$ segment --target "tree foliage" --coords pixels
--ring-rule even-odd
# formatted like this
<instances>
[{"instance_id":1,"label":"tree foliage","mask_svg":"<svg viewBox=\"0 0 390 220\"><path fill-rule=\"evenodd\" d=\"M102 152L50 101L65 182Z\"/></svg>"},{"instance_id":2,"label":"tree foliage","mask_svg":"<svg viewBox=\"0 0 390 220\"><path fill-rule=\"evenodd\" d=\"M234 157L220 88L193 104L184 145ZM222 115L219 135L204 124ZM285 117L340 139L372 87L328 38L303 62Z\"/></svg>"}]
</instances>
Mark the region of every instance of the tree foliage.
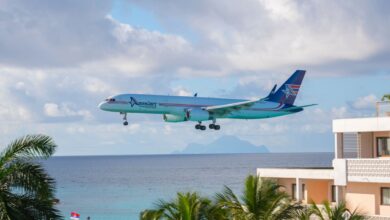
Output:
<instances>
[{"instance_id":1,"label":"tree foliage","mask_svg":"<svg viewBox=\"0 0 390 220\"><path fill-rule=\"evenodd\" d=\"M15 140L6 147L0 154L0 220L29 219L62 219L58 210L54 208L53 202L55 187L55 181L47 173L38 161L40 159L46 159L52 155L55 151L56 145L50 137L43 135L28 135Z\"/></svg>"}]
</instances>

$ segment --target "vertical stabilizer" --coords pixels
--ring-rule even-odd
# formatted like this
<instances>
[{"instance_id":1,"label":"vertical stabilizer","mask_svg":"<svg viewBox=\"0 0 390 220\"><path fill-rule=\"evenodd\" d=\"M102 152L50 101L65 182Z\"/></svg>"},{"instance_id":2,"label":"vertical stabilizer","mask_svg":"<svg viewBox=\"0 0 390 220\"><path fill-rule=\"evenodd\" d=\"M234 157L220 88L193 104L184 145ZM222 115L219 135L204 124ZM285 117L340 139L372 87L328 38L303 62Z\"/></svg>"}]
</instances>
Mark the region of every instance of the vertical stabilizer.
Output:
<instances>
[{"instance_id":1,"label":"vertical stabilizer","mask_svg":"<svg viewBox=\"0 0 390 220\"><path fill-rule=\"evenodd\" d=\"M275 92L269 95L267 100L280 103L289 105L293 105L296 97L298 93L303 79L305 75L306 70L296 70L294 74L292 74L290 78Z\"/></svg>"}]
</instances>

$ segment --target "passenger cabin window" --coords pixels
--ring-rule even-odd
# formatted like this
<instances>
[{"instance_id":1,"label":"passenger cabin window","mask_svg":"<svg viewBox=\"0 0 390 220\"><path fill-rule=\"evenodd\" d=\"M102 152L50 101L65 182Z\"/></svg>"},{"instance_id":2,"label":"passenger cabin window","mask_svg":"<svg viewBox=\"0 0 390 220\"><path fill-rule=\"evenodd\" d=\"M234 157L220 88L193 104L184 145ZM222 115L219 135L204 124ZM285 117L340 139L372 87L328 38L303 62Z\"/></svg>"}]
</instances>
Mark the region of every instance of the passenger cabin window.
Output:
<instances>
[{"instance_id":1,"label":"passenger cabin window","mask_svg":"<svg viewBox=\"0 0 390 220\"><path fill-rule=\"evenodd\" d=\"M377 140L377 148L378 156L390 156L390 137L378 137Z\"/></svg>"},{"instance_id":2,"label":"passenger cabin window","mask_svg":"<svg viewBox=\"0 0 390 220\"><path fill-rule=\"evenodd\" d=\"M390 187L381 187L381 204L384 205L390 205Z\"/></svg>"},{"instance_id":3,"label":"passenger cabin window","mask_svg":"<svg viewBox=\"0 0 390 220\"><path fill-rule=\"evenodd\" d=\"M109 98L111 99L106 99L106 101L111 102L115 102L115 99L113 98Z\"/></svg>"}]
</instances>

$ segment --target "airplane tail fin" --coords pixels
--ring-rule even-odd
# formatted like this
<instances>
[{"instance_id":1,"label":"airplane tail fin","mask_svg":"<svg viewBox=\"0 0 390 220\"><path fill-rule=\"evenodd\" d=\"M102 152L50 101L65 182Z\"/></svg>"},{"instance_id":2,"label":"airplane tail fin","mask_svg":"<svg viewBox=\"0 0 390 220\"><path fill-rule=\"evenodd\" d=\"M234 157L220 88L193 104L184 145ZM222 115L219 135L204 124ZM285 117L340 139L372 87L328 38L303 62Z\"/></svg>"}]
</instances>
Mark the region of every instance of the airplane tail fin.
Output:
<instances>
[{"instance_id":1,"label":"airplane tail fin","mask_svg":"<svg viewBox=\"0 0 390 220\"><path fill-rule=\"evenodd\" d=\"M267 98L267 100L284 104L290 105L292 106L298 93L303 79L305 75L306 70L296 70L284 84L275 92L272 92L276 89L273 89Z\"/></svg>"}]
</instances>

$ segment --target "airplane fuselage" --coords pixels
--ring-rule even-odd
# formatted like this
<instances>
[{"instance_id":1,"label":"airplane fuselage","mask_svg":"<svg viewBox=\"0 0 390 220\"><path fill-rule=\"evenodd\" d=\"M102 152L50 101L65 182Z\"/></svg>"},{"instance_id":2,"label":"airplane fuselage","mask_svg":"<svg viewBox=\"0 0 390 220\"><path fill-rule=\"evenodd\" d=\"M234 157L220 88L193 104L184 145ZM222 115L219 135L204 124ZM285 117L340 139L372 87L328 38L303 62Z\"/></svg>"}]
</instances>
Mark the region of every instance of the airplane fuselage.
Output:
<instances>
[{"instance_id":1,"label":"airplane fuselage","mask_svg":"<svg viewBox=\"0 0 390 220\"><path fill-rule=\"evenodd\" d=\"M201 97L175 96L153 95L135 94L121 94L109 98L98 106L103 110L112 112L131 113L141 113L158 114L185 115L186 110L201 109L209 106L222 105L246 101L249 100L237 99L211 98ZM257 119L275 117L290 114L298 111L285 111L281 110L284 106L284 104L262 100L258 100L253 106L226 114L216 114L211 117L216 118L248 119Z\"/></svg>"},{"instance_id":2,"label":"airplane fuselage","mask_svg":"<svg viewBox=\"0 0 390 220\"><path fill-rule=\"evenodd\" d=\"M208 128L212 129L219 130L221 126L216 124L216 119L224 118L239 119L258 119L276 117L296 113L302 111L303 107L307 107L312 105L300 106L294 106L294 102L299 90L302 81L305 74L305 70L298 70L276 91L276 84L266 98L255 100L233 99L200 97L180 96L148 95L144 94L121 94L110 97L100 104L99 108L106 111L115 112L119 112L124 115L123 120L123 125L128 125L127 118L127 113L135 113L162 114L165 121L170 122L195 121L199 123L195 127L196 129L205 130L207 127L201 124L202 121L212 121Z\"/></svg>"}]
</instances>

